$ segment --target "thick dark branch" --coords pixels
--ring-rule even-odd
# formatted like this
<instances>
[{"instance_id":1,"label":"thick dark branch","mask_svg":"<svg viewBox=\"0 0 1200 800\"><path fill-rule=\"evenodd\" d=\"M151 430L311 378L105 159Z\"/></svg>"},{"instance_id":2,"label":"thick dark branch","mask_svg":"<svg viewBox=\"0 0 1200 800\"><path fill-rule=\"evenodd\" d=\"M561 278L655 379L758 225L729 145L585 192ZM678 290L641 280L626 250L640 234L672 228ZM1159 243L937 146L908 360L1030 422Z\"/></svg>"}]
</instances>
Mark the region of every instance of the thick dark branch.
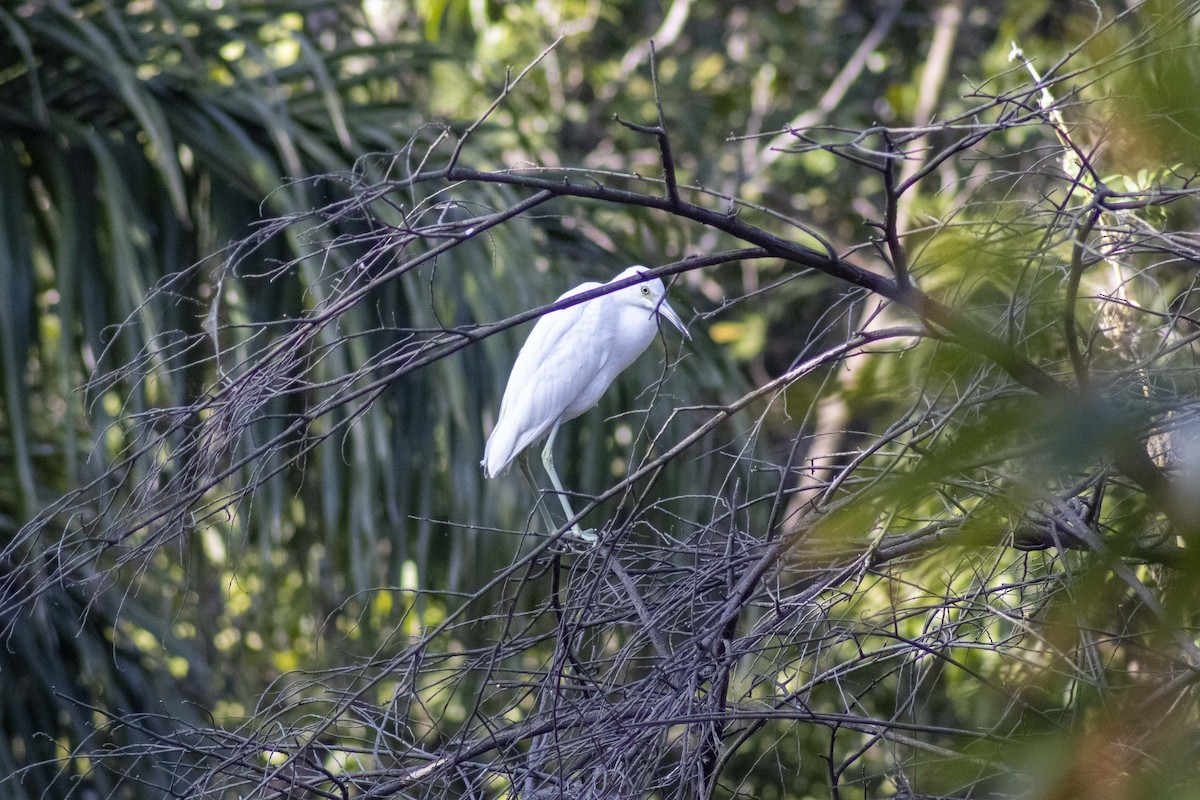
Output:
<instances>
[{"instance_id":1,"label":"thick dark branch","mask_svg":"<svg viewBox=\"0 0 1200 800\"><path fill-rule=\"evenodd\" d=\"M595 183L575 184L569 178L555 179L513 171L489 172L457 168L424 172L394 184L399 188L414 184L447 180L514 185L566 197L575 197L660 210L719 230L762 249L763 253L830 276L893 301L911 310L924 322L946 332L959 345L994 363L1021 385L1044 398L1062 403L1079 404L1086 400L1003 341L957 311L912 286L905 286L834 254L819 252L749 224L736 215L720 213L681 199L674 203L669 199ZM1118 443L1111 454L1114 465L1142 488L1153 503L1164 511L1181 530L1189 528L1169 490L1169 482L1135 438ZM581 302L592 295L580 294L574 301ZM675 271L685 271L691 267L681 266Z\"/></svg>"},{"instance_id":2,"label":"thick dark branch","mask_svg":"<svg viewBox=\"0 0 1200 800\"><path fill-rule=\"evenodd\" d=\"M488 172L455 168L452 176L445 170L426 172L397 183L397 187L448 179L512 185L550 192L560 196L583 198L660 210L717 229L745 242L763 248L768 255L823 273L898 303L910 309L926 322L944 330L955 338L959 344L987 358L1032 392L1048 397L1063 397L1067 390L1056 379L1021 355L1005 342L993 336L958 312L911 286L902 286L895 281L833 254L822 253L759 228L734 215L717 212L682 199L673 204L669 199L594 183L572 183L570 178L554 179L517 172Z\"/></svg>"},{"instance_id":3,"label":"thick dark branch","mask_svg":"<svg viewBox=\"0 0 1200 800\"><path fill-rule=\"evenodd\" d=\"M898 287L905 288L911 287L906 254L900 241L899 227L900 223L900 191L896 188L895 171L896 159L890 156L885 159L882 170L884 181L885 201L884 234L893 271ZM894 145L890 137L885 137L890 154L895 152Z\"/></svg>"}]
</instances>

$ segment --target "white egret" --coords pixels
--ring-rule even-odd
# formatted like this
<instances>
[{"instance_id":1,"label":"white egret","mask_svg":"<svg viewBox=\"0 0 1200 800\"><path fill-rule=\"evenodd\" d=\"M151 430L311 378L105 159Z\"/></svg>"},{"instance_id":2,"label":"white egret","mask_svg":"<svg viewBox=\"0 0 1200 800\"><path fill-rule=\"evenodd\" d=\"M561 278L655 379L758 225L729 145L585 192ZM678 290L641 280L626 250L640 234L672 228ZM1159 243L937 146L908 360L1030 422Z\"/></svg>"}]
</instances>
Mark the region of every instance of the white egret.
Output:
<instances>
[{"instance_id":1,"label":"white egret","mask_svg":"<svg viewBox=\"0 0 1200 800\"><path fill-rule=\"evenodd\" d=\"M560 425L594 406L613 380L647 348L657 332L657 317L662 315L690 339L684 324L665 300L663 282L656 277L567 308L547 313L538 320L518 355L509 377L496 424L486 444L483 465L485 477L491 478L504 471L521 451L549 432L541 458L569 520L575 516L554 466L552 448ZM617 282L648 271L646 267L633 265L608 282ZM599 287L601 283L586 282L561 295L559 300ZM572 535L586 542L595 542L595 534L582 531L576 523Z\"/></svg>"}]
</instances>

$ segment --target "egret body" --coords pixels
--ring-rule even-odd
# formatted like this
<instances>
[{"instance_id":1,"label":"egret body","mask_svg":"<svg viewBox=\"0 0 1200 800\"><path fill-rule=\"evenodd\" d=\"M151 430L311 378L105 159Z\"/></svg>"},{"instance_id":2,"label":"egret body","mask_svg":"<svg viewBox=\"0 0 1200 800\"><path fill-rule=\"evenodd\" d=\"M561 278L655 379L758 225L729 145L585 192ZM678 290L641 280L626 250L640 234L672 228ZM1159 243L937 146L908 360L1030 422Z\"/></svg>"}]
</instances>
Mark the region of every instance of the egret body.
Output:
<instances>
[{"instance_id":1,"label":"egret body","mask_svg":"<svg viewBox=\"0 0 1200 800\"><path fill-rule=\"evenodd\" d=\"M662 280L654 278L540 317L519 353L510 374L495 427L487 441L482 465L487 479L500 474L528 445L549 434L541 458L569 519L575 517L554 467L552 449L559 426L594 406L619 373L626 369L648 346L656 334L658 316L664 317L690 339L685 326L665 300ZM561 295L559 301L603 285L588 281ZM615 277L610 284L647 271L643 266L632 266ZM596 536L575 526L573 532L577 538L593 542Z\"/></svg>"}]
</instances>

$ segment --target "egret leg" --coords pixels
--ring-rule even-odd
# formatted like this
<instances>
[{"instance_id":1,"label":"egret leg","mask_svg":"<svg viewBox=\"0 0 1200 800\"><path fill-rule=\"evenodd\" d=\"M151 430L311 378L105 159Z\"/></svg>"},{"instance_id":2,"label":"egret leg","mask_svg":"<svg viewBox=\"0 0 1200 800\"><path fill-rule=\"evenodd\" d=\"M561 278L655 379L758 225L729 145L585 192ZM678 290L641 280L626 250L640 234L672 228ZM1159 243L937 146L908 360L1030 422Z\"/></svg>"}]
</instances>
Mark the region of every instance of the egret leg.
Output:
<instances>
[{"instance_id":1,"label":"egret leg","mask_svg":"<svg viewBox=\"0 0 1200 800\"><path fill-rule=\"evenodd\" d=\"M574 518L575 514L569 503L567 495L554 467L553 450L553 444L560 425L556 422L550 433L542 453L543 464L550 477L552 484L558 495L568 519ZM592 544L598 541L597 535L590 530L584 532L576 522L571 532L573 537L585 543Z\"/></svg>"},{"instance_id":2,"label":"egret leg","mask_svg":"<svg viewBox=\"0 0 1200 800\"><path fill-rule=\"evenodd\" d=\"M536 505L546 531L553 531L558 527L543 499L540 499L543 492L538 479L534 472L530 458L527 453L523 453L518 457L517 461L534 495L540 497Z\"/></svg>"}]
</instances>

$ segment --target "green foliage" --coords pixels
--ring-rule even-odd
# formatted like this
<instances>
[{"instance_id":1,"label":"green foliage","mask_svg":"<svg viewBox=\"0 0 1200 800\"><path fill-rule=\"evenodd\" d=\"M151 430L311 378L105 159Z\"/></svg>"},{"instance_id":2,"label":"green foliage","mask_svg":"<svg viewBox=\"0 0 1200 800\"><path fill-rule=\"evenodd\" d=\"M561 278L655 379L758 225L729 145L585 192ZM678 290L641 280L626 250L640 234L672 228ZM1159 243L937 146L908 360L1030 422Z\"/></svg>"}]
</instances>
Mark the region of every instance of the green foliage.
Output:
<instances>
[{"instance_id":1,"label":"green foliage","mask_svg":"<svg viewBox=\"0 0 1200 800\"><path fill-rule=\"evenodd\" d=\"M317 796L983 797L1188 796L1194 778L1195 476L1195 258L1196 6L1162 0L1141 8L899 3L537 2L308 3L300 7L175 1L27 3L0 9L0 622L0 795ZM632 262L656 266L754 243L738 225L794 246L683 272L670 290L696 340L654 345L593 410L562 430L558 464L569 488L597 501L587 520L603 528L605 546L583 554L546 551L548 525L519 471L485 485L477 464L530 309ZM659 140L627 125L657 125L662 109L682 201L667 205ZM1010 63L1013 38L1034 60ZM918 297L903 293L901 255ZM857 289L831 276L850 264Z\"/></svg>"}]
</instances>

